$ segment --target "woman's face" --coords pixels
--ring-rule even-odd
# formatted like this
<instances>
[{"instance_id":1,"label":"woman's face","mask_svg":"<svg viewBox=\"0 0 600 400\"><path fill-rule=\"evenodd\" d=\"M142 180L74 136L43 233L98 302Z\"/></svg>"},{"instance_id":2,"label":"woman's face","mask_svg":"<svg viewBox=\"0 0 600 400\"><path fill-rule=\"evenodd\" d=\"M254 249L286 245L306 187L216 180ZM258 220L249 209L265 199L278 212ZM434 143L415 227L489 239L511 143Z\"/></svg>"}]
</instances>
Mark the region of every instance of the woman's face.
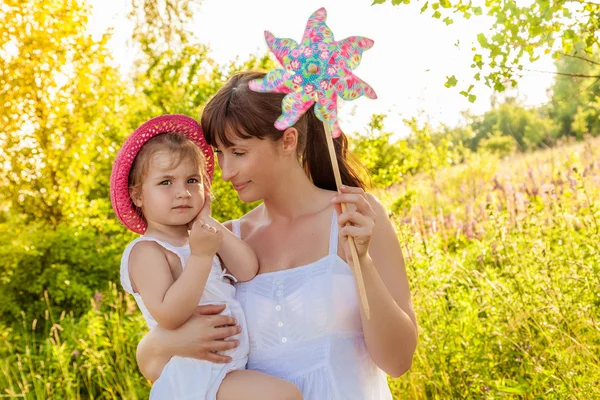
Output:
<instances>
[{"instance_id":1,"label":"woman's face","mask_svg":"<svg viewBox=\"0 0 600 400\"><path fill-rule=\"evenodd\" d=\"M234 144L228 148L218 141L216 152L219 166L222 171L222 179L231 182L240 199L245 202L253 202L265 198L281 177L285 167L276 142L266 139L251 138L243 139L233 134L227 134L228 139Z\"/></svg>"}]
</instances>

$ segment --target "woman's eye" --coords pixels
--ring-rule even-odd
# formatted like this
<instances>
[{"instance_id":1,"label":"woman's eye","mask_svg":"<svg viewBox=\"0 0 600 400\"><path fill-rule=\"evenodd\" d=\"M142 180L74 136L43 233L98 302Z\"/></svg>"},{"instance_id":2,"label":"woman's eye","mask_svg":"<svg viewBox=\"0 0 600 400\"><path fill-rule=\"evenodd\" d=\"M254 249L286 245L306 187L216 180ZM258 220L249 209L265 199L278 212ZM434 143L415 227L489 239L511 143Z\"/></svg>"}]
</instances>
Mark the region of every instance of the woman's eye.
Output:
<instances>
[{"instance_id":1,"label":"woman's eye","mask_svg":"<svg viewBox=\"0 0 600 400\"><path fill-rule=\"evenodd\" d=\"M238 156L242 156L246 153L234 151L233 154L233 155Z\"/></svg>"},{"instance_id":2,"label":"woman's eye","mask_svg":"<svg viewBox=\"0 0 600 400\"><path fill-rule=\"evenodd\" d=\"M216 148L213 148L213 151L215 154L222 153L222 151Z\"/></svg>"}]
</instances>

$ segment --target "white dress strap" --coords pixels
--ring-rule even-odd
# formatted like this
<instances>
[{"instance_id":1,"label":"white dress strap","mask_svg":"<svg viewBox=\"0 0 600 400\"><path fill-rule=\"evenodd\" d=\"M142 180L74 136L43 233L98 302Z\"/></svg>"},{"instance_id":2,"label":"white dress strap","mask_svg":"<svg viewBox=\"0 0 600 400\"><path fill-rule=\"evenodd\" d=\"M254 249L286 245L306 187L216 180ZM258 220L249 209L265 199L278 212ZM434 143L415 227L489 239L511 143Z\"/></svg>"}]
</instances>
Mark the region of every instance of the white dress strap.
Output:
<instances>
[{"instance_id":1,"label":"white dress strap","mask_svg":"<svg viewBox=\"0 0 600 400\"><path fill-rule=\"evenodd\" d=\"M240 220L238 219L236 219L231 221L232 223L232 233L237 237L241 239L241 235Z\"/></svg>"},{"instance_id":2,"label":"white dress strap","mask_svg":"<svg viewBox=\"0 0 600 400\"><path fill-rule=\"evenodd\" d=\"M338 232L337 213L335 209L334 208L332 219L330 233L329 255L337 255L338 247Z\"/></svg>"},{"instance_id":3,"label":"white dress strap","mask_svg":"<svg viewBox=\"0 0 600 400\"><path fill-rule=\"evenodd\" d=\"M185 265L186 259L186 254L183 254L183 247L177 247L170 245L170 244L152 237L142 236L132 241L126 248L123 254L120 269L120 276L122 285L127 292L134 294L134 293L129 274L129 259L132 249L137 243L145 241L150 241L158 243L162 247L178 256L180 260L182 269Z\"/></svg>"}]
</instances>

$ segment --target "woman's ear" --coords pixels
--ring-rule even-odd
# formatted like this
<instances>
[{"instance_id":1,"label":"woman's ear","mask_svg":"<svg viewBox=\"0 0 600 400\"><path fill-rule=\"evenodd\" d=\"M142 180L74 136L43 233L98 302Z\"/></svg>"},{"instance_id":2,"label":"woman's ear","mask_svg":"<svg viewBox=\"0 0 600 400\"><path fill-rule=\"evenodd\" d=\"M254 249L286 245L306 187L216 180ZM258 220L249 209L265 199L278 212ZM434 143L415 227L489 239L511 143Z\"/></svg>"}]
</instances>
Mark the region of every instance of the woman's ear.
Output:
<instances>
[{"instance_id":1,"label":"woman's ear","mask_svg":"<svg viewBox=\"0 0 600 400\"><path fill-rule=\"evenodd\" d=\"M298 143L298 132L295 128L291 127L286 129L283 133L282 138L283 150L284 154L293 154L295 157Z\"/></svg>"}]
</instances>

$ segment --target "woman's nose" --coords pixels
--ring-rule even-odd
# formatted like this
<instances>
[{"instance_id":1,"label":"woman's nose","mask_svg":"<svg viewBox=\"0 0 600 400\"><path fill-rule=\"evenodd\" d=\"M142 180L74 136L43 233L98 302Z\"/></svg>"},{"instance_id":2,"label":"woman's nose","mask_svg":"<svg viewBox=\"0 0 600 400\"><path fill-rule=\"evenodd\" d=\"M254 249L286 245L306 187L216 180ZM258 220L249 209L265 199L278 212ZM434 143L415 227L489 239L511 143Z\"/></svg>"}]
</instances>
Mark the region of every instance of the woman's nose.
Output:
<instances>
[{"instance_id":1,"label":"woman's nose","mask_svg":"<svg viewBox=\"0 0 600 400\"><path fill-rule=\"evenodd\" d=\"M221 175L223 180L228 181L229 181L237 174L232 166L230 162L225 162L224 157L220 157L219 160L219 166L221 169Z\"/></svg>"}]
</instances>

